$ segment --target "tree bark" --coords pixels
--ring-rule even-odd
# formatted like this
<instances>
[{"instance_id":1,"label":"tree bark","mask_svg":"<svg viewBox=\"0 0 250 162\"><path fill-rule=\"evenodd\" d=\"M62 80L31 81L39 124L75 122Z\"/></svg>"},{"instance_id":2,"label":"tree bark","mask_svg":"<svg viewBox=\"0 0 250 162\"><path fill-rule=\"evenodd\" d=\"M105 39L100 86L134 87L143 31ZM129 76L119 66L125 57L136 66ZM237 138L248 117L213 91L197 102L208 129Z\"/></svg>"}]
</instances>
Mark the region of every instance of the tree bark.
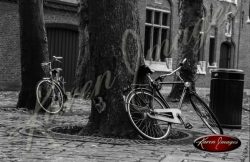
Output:
<instances>
[{"instance_id":1,"label":"tree bark","mask_svg":"<svg viewBox=\"0 0 250 162\"><path fill-rule=\"evenodd\" d=\"M78 26L79 34L79 53L77 61L76 76L76 80L74 84L73 92L73 95L77 95L77 90L78 92L80 87L81 89L87 81L91 78L88 73L91 70L87 69L90 68L89 62L90 58L89 49L89 38L88 25L89 20L88 5L87 0L81 0L80 3L80 7L78 12L79 18L79 28Z\"/></svg>"},{"instance_id":2,"label":"tree bark","mask_svg":"<svg viewBox=\"0 0 250 162\"><path fill-rule=\"evenodd\" d=\"M92 101L91 113L87 127L94 133L105 136L111 136L128 137L134 130L130 124L125 109L125 104L123 98L123 90L135 81L136 72L140 64L143 64L143 56L141 50L141 42L138 4L138 0L107 0L99 1L87 0L87 9L83 2L80 10L81 19L82 24L80 23L81 32L80 59L79 64L82 64L81 69L81 75L79 84L82 89L81 91L83 96L89 96ZM83 45L87 37L89 37L89 45L85 46ZM87 14L89 18L90 21L84 21ZM83 32L87 28L89 32Z\"/></svg>"},{"instance_id":3,"label":"tree bark","mask_svg":"<svg viewBox=\"0 0 250 162\"><path fill-rule=\"evenodd\" d=\"M22 84L17 105L18 108L22 107L30 109L34 109L36 103L35 90L37 82L41 79L44 73L41 67L41 63L48 59L48 47L43 12L43 0L19 0L18 4L19 6L20 28L20 35L21 57L21 78Z\"/></svg>"},{"instance_id":4,"label":"tree bark","mask_svg":"<svg viewBox=\"0 0 250 162\"><path fill-rule=\"evenodd\" d=\"M186 81L190 82L192 83L192 87L195 91L195 78L197 70L198 54L200 47L200 32L202 27L202 23L203 9L202 11L203 0L180 0L180 9L179 13L180 17L179 34L180 33L178 41L178 49L179 53L178 57L177 62L181 62L184 58L187 58L187 63L185 64L180 72L181 77ZM173 85L172 90L169 96L169 98L175 100L179 100L181 96L183 88L183 85L176 84L178 85ZM179 81L180 80L176 77L175 76L175 80Z\"/></svg>"}]
</instances>

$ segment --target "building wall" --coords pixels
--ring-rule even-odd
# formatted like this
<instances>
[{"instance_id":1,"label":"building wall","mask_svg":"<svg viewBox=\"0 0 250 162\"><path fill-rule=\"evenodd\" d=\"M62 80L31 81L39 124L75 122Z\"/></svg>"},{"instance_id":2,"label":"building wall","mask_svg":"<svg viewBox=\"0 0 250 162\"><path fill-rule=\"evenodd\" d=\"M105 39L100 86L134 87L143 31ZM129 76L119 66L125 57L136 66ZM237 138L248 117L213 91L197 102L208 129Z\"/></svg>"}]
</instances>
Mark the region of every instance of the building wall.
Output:
<instances>
[{"instance_id":1,"label":"building wall","mask_svg":"<svg viewBox=\"0 0 250 162\"><path fill-rule=\"evenodd\" d=\"M249 2L244 0L243 0L244 4L243 5L244 17L243 21L244 20L243 26L241 29L241 37L239 44L240 44L239 57L239 69L240 69L244 70L245 76L245 88L250 89L250 24L246 24L247 18L249 15Z\"/></svg>"},{"instance_id":2,"label":"building wall","mask_svg":"<svg viewBox=\"0 0 250 162\"><path fill-rule=\"evenodd\" d=\"M249 41L250 43L250 24L246 24L247 16L248 18L249 3L248 1L242 0L238 0L238 2L236 10L236 14L233 27L233 33L232 38L228 40L225 36L225 28L226 24L222 21L225 20L225 16L224 16L219 20L223 22L218 28L218 37L216 45L216 57L217 69L219 66L220 55L221 45L222 43L227 41L229 42L233 42L235 45L235 51L233 67L232 68L236 69L240 69L244 71L245 75L245 88L248 89L250 88L250 64L248 63L250 59L250 57L248 53L250 52ZM202 87L210 87L211 70L216 69L214 68L208 67L206 71L207 75L201 77L200 82L198 79L198 84ZM205 0L204 5L206 8L208 16L209 16L210 4L213 3L217 10L220 6L221 4L222 3L216 0ZM209 53L209 40L206 41L205 57L205 61L208 61ZM241 1L242 1L242 11L244 11L244 14L240 15ZM239 17L242 16L242 18Z\"/></svg>"},{"instance_id":3,"label":"building wall","mask_svg":"<svg viewBox=\"0 0 250 162\"><path fill-rule=\"evenodd\" d=\"M21 85L21 81L20 48L20 40L18 7L16 1L12 1L0 0L0 90L18 90ZM77 10L77 6L71 5L73 6L63 7L58 4L50 3L49 2L44 6L45 20L45 24L67 24L72 25L78 27Z\"/></svg>"},{"instance_id":4,"label":"building wall","mask_svg":"<svg viewBox=\"0 0 250 162\"><path fill-rule=\"evenodd\" d=\"M20 87L21 80L20 65L20 48L19 29L19 25L18 18L19 20L17 4L13 3L5 2L0 2L0 56L0 90L3 89L9 89L11 90Z\"/></svg>"},{"instance_id":5,"label":"building wall","mask_svg":"<svg viewBox=\"0 0 250 162\"><path fill-rule=\"evenodd\" d=\"M221 44L224 42L229 42L235 45L235 53L233 57L232 66L231 68L236 69L240 69L244 70L245 76L245 88L250 88L250 67L249 63L250 55L248 54L250 51L249 42L250 36L249 38L250 32L250 24L246 24L248 13L249 5L247 1L243 0L242 3L242 9L245 13L243 16L243 23L240 28L240 5L241 1L239 0L237 6L232 5L230 10L221 10L224 11L222 15L218 21L218 17L214 16L213 20L217 20L216 25L218 29L217 32L216 47L215 45L216 51L216 62L217 66L212 67L208 66L209 54L209 39L210 33L209 31L205 40L204 55L204 59L201 61L206 61L206 75L202 74L197 74L196 86L201 87L205 87L209 88L210 86L211 74L211 70L219 68L220 56ZM211 4L213 4L213 15L222 8L228 7L228 3L217 1L219 0L204 0L204 7L206 12L205 18L208 22L208 29L210 28L214 21L210 22L211 13L210 8ZM178 1L170 0L173 6L172 19L173 17L172 28L172 46L175 47L177 42L174 40L178 40L178 29L179 25L178 6ZM226 15L230 11L236 12L234 20L232 37L228 39L225 35ZM173 62L173 70L176 66L178 52L176 49L172 54ZM154 3L154 0L147 0L151 2L149 3ZM238 44L240 44L239 53L238 50ZM158 75L163 72L159 72L155 75ZM240 33L240 43L239 40L239 31ZM239 62L237 61L239 58Z\"/></svg>"}]
</instances>

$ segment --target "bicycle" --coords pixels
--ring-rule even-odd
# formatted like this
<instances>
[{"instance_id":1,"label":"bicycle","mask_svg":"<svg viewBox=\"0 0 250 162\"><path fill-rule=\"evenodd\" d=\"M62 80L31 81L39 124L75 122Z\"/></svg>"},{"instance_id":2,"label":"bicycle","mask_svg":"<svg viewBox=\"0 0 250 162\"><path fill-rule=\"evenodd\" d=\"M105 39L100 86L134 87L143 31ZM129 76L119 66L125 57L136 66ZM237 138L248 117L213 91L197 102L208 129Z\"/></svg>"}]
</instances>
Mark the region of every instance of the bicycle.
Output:
<instances>
[{"instance_id":1,"label":"bicycle","mask_svg":"<svg viewBox=\"0 0 250 162\"><path fill-rule=\"evenodd\" d=\"M41 65L46 75L41 81L39 81L36 87L36 96L37 102L42 109L46 112L48 113L55 114L62 110L64 103L67 99L67 96L65 92L64 83L65 85L64 79L60 74L62 70L61 68L52 68L52 64L55 60L56 61L61 63L62 58L64 57L59 57L53 56L53 58L51 62L47 62L41 63Z\"/></svg>"},{"instance_id":2,"label":"bicycle","mask_svg":"<svg viewBox=\"0 0 250 162\"><path fill-rule=\"evenodd\" d=\"M183 78L177 73L183 66L186 61L186 58L181 62L179 67L168 74L161 75L154 80L150 76L153 72L149 67L145 66L140 67L149 80L149 84L134 84L130 86L129 91L125 98L126 111L127 111L130 120L135 129L139 132L139 134L148 139L157 140L165 138L169 135L172 124L182 124L187 129L191 129L193 126L189 123L185 123L181 116L181 109L184 99L186 95L188 96L192 106L197 114L208 128L215 134L223 134L223 131L218 121L213 113L205 102L200 98L196 92L191 89L191 83L183 80ZM171 108L167 102L164 98L160 91L161 87L165 84L181 84L184 86L182 94L178 104L178 108ZM181 81L167 82L163 82L165 77L173 75L174 73Z\"/></svg>"}]
</instances>

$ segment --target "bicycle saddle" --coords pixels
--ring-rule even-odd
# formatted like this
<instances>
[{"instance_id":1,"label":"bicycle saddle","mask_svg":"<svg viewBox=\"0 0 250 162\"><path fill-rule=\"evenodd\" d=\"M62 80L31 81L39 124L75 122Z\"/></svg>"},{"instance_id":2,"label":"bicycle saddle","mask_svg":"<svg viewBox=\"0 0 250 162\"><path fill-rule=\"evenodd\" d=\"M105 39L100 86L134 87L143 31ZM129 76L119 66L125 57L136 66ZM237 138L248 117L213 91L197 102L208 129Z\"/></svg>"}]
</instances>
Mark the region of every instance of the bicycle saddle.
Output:
<instances>
[{"instance_id":1,"label":"bicycle saddle","mask_svg":"<svg viewBox=\"0 0 250 162\"><path fill-rule=\"evenodd\" d=\"M62 71L62 69L60 68L54 68L56 69L52 69L52 73L56 73Z\"/></svg>"},{"instance_id":2,"label":"bicycle saddle","mask_svg":"<svg viewBox=\"0 0 250 162\"><path fill-rule=\"evenodd\" d=\"M58 56L53 56L54 59L59 60L64 58L59 56L57 57Z\"/></svg>"},{"instance_id":3,"label":"bicycle saddle","mask_svg":"<svg viewBox=\"0 0 250 162\"><path fill-rule=\"evenodd\" d=\"M141 65L143 66L140 66L138 71L139 75L142 75L151 74L155 72L146 65Z\"/></svg>"}]
</instances>

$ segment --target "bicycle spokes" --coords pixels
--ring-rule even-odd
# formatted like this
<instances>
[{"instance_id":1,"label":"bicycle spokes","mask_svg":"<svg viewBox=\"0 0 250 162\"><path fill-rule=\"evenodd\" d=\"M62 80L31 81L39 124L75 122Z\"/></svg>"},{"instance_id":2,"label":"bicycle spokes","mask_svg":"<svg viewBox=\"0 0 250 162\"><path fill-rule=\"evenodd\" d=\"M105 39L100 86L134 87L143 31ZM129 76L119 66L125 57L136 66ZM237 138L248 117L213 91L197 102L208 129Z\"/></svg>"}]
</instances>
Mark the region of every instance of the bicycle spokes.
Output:
<instances>
[{"instance_id":1,"label":"bicycle spokes","mask_svg":"<svg viewBox=\"0 0 250 162\"><path fill-rule=\"evenodd\" d=\"M209 108L206 103L195 94L193 94L190 99L191 103L195 110L198 115L204 123L213 133L218 134L223 134L223 131L218 121L213 113Z\"/></svg>"},{"instance_id":2,"label":"bicycle spokes","mask_svg":"<svg viewBox=\"0 0 250 162\"><path fill-rule=\"evenodd\" d=\"M63 105L63 95L61 91L58 86L54 83L48 80L43 80L38 84L36 92L37 97L37 101L42 109L49 113L56 113L60 111L62 109Z\"/></svg>"},{"instance_id":3,"label":"bicycle spokes","mask_svg":"<svg viewBox=\"0 0 250 162\"><path fill-rule=\"evenodd\" d=\"M132 123L139 132L142 135L147 138L152 139L161 139L167 136L168 132L169 134L170 127L168 123L160 121L150 117L150 114L154 115L154 109L164 109L163 103L154 97L150 91L135 91L128 97L127 102L127 108L130 120L132 121Z\"/></svg>"}]
</instances>

